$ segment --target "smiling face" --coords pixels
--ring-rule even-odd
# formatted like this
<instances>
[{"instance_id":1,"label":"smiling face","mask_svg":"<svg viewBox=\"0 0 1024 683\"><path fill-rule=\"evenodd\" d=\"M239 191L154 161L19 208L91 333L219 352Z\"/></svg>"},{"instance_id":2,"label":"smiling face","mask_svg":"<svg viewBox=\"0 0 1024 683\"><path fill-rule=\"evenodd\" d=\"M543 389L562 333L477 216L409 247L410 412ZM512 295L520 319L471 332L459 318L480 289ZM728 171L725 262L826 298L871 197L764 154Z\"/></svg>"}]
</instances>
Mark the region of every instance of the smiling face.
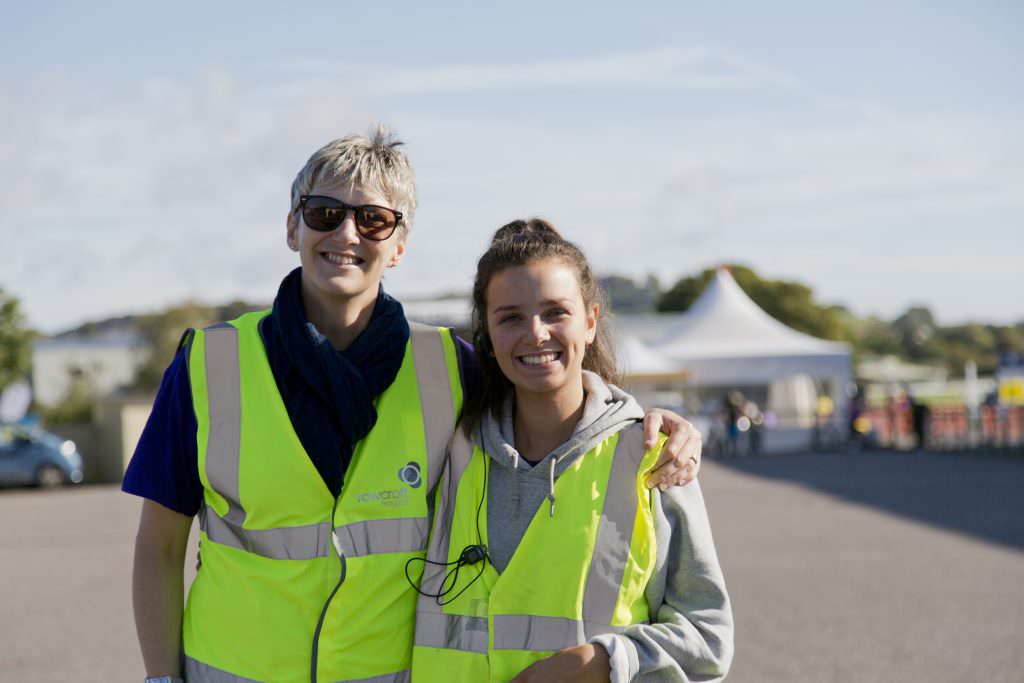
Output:
<instances>
[{"instance_id":1,"label":"smiling face","mask_svg":"<svg viewBox=\"0 0 1024 683\"><path fill-rule=\"evenodd\" d=\"M354 220L354 212L348 211L342 223L332 232L318 232L308 227L302 218L301 209L289 214L287 225L287 241L290 248L299 253L302 267L302 289L307 308L326 310L354 306L359 310L373 306L385 268L398 265L405 251L405 232L399 229L385 241L373 241L359 236ZM314 186L310 194L333 197L349 205L369 204L390 207L386 200L374 192L355 185L337 187Z\"/></svg>"},{"instance_id":2,"label":"smiling face","mask_svg":"<svg viewBox=\"0 0 1024 683\"><path fill-rule=\"evenodd\" d=\"M488 333L495 359L502 372L514 386L519 400L540 395L582 401L582 364L587 347L595 339L598 309L597 305L587 306L584 302L575 269L558 260L547 259L501 270L493 275L486 289L486 312Z\"/></svg>"}]
</instances>

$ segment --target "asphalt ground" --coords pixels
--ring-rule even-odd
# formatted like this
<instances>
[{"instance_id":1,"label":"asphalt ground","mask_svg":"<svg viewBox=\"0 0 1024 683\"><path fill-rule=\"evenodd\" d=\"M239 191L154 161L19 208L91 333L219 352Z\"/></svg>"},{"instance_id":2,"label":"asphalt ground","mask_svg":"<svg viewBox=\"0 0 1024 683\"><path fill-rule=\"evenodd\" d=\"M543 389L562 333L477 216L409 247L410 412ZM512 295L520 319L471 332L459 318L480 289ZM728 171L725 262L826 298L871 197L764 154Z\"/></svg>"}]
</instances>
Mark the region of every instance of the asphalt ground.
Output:
<instances>
[{"instance_id":1,"label":"asphalt ground","mask_svg":"<svg viewBox=\"0 0 1024 683\"><path fill-rule=\"evenodd\" d=\"M735 610L737 651L730 682L929 681L1024 681L1024 455L862 453L858 454L781 456L706 463L701 476L717 546ZM136 643L129 599L130 565L139 501L111 487L93 486L53 492L28 490L0 491L0 682L140 681L144 674Z\"/></svg>"}]
</instances>

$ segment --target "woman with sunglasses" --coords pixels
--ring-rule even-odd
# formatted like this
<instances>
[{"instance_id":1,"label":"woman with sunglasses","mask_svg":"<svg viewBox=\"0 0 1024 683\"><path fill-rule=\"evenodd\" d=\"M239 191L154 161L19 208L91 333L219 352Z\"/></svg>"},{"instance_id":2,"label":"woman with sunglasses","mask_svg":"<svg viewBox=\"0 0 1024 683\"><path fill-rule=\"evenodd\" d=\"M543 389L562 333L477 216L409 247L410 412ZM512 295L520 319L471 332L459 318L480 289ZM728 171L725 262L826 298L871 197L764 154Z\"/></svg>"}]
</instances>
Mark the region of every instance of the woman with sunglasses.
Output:
<instances>
[{"instance_id":1,"label":"woman with sunglasses","mask_svg":"<svg viewBox=\"0 0 1024 683\"><path fill-rule=\"evenodd\" d=\"M412 165L382 128L369 138L355 135L331 142L314 154L293 181L285 238L302 265L283 279L272 309L186 334L162 382L152 413L125 476L123 490L143 497L133 572L133 606L145 668L152 680L226 681L401 681L409 674L416 595L403 576L406 561L423 556L429 523L428 499L443 468L445 451L462 404L463 383L472 388L477 374L470 348L443 329L408 323L400 305L380 287L384 271L402 261L416 204ZM662 412L649 421L652 439L662 421L675 429L665 458L695 459L681 470L669 463L662 486L694 476L700 440L682 419ZM199 516L202 562L183 611L183 567L189 529Z\"/></svg>"},{"instance_id":2,"label":"woman with sunglasses","mask_svg":"<svg viewBox=\"0 0 1024 683\"><path fill-rule=\"evenodd\" d=\"M583 254L544 220L516 221L501 228L480 260L473 291L473 338L484 388L468 400L450 450L450 460L439 487L431 538L425 563L419 597L412 675L413 683L451 681L707 681L725 678L732 656L732 616L699 485L650 492L644 485L645 476L656 464L657 452L644 444L639 404L613 384L616 373L597 282Z\"/></svg>"}]
</instances>

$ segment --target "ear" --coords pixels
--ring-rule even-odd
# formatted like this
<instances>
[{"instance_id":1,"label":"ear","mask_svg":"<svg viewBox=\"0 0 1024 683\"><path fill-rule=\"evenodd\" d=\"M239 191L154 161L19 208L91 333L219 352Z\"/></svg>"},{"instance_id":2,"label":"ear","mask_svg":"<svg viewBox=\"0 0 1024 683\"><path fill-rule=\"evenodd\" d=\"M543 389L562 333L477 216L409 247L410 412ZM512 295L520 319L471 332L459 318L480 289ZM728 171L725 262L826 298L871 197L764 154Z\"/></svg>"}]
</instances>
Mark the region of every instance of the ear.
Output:
<instances>
[{"instance_id":1,"label":"ear","mask_svg":"<svg viewBox=\"0 0 1024 683\"><path fill-rule=\"evenodd\" d=\"M588 311L586 322L586 344L592 344L596 337L597 323L599 315L599 306L595 304L590 311Z\"/></svg>"},{"instance_id":2,"label":"ear","mask_svg":"<svg viewBox=\"0 0 1024 683\"><path fill-rule=\"evenodd\" d=\"M298 252L299 250L297 234L298 232L298 218L296 212L289 212L286 218L286 241L289 247L293 251Z\"/></svg>"},{"instance_id":3,"label":"ear","mask_svg":"<svg viewBox=\"0 0 1024 683\"><path fill-rule=\"evenodd\" d=\"M401 261L404 255L406 248L406 236L403 234L398 237L396 244L395 251L388 263L387 267L392 268L397 266Z\"/></svg>"}]
</instances>

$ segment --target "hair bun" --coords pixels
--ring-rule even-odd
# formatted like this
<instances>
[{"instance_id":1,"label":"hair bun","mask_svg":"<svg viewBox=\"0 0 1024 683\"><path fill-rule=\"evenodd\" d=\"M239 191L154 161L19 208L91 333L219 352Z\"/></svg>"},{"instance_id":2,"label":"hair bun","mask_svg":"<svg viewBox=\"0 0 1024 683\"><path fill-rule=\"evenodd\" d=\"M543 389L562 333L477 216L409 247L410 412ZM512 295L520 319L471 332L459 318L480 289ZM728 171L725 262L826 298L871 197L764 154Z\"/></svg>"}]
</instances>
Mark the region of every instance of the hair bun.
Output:
<instances>
[{"instance_id":1,"label":"hair bun","mask_svg":"<svg viewBox=\"0 0 1024 683\"><path fill-rule=\"evenodd\" d=\"M562 235L546 220L539 218L532 218L528 220L515 220L503 226L496 231L491 241L491 245L507 240L512 240L532 238L539 238L546 241L564 241Z\"/></svg>"}]
</instances>

